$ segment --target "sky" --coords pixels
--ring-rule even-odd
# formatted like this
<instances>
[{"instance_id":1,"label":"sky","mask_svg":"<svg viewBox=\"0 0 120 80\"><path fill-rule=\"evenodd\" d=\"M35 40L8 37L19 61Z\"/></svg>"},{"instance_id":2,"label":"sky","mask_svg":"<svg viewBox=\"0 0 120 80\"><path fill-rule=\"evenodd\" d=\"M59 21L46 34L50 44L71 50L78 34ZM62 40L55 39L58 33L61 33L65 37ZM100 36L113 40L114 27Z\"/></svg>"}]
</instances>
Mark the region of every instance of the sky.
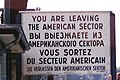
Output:
<instances>
[{"instance_id":1,"label":"sky","mask_svg":"<svg viewBox=\"0 0 120 80\"><path fill-rule=\"evenodd\" d=\"M41 9L41 11L111 11L115 14L116 18L115 16L116 24L115 24L116 26L116 66L119 67L120 67L120 48L119 50L120 46L120 26L119 28L120 24L120 13L119 0L28 0L27 8L29 9L33 8L31 9L36 9L36 7L40 7ZM0 8L3 8L4 6L4 0L0 0Z\"/></svg>"}]
</instances>

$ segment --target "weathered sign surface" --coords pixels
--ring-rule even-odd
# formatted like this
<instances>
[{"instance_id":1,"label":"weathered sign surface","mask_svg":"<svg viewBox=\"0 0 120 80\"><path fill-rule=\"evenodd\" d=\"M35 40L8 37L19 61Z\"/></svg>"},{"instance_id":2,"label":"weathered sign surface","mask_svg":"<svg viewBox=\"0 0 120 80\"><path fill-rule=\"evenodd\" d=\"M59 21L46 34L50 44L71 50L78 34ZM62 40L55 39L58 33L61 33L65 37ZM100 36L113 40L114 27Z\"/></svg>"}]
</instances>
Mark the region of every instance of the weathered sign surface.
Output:
<instances>
[{"instance_id":1,"label":"weathered sign surface","mask_svg":"<svg viewBox=\"0 0 120 80\"><path fill-rule=\"evenodd\" d=\"M22 60L23 74L28 75L49 74L110 74L111 66L110 55L111 57L110 50L110 13L112 12L106 11L102 12L98 11L99 12L21 12L22 14L22 26L28 41L31 48L31 49L24 54L22 56Z\"/></svg>"}]
</instances>

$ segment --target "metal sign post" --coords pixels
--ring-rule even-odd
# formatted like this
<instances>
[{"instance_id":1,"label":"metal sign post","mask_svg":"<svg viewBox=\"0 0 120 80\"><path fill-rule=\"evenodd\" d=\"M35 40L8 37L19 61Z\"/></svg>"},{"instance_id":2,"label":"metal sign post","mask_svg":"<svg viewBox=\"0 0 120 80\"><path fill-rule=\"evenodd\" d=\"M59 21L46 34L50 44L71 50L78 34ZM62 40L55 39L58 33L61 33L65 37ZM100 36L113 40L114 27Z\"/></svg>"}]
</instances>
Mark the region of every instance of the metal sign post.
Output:
<instances>
[{"instance_id":1,"label":"metal sign post","mask_svg":"<svg viewBox=\"0 0 120 80\"><path fill-rule=\"evenodd\" d=\"M5 17L4 15L4 24L10 24L10 1L12 0L5 0L4 13Z\"/></svg>"},{"instance_id":2,"label":"metal sign post","mask_svg":"<svg viewBox=\"0 0 120 80\"><path fill-rule=\"evenodd\" d=\"M17 20L16 16L18 15L20 10L26 10L27 2L27 0L5 0L4 11L4 24L10 24L8 25L13 24L18 24L16 23L20 24L20 22L17 22L20 20ZM8 52L7 51L6 56L4 56L6 59L6 63L5 61L6 65L6 70L7 80L11 80L13 78L17 80L21 80L21 66L20 68L21 64L21 56L20 52L15 52L19 54L12 54L12 52ZM21 49L27 48L25 46L21 46L22 48ZM16 44L16 42L14 42L13 41L12 46ZM19 42L19 40L22 41L24 42L23 39L21 40L21 36L20 39L17 41ZM13 72L14 75L15 73L15 76L11 77ZM19 37L18 35L22 33L18 33L17 35L16 33L17 37ZM13 30L12 32L14 33L16 31ZM12 25L11 29L13 27ZM19 66L19 68L15 68L18 67ZM16 78L17 76L18 78L19 79ZM24 45L26 45L25 43ZM9 33L9 30L8 31ZM12 67L14 68L11 68Z\"/></svg>"}]
</instances>

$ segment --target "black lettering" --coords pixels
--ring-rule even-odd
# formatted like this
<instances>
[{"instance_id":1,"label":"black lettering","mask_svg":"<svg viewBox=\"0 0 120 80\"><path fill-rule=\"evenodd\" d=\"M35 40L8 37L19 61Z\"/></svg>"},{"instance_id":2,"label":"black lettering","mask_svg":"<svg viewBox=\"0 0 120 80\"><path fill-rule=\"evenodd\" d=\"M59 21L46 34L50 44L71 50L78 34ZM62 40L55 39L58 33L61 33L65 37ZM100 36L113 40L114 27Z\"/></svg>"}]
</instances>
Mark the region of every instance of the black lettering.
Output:
<instances>
[{"instance_id":1,"label":"black lettering","mask_svg":"<svg viewBox=\"0 0 120 80\"><path fill-rule=\"evenodd\" d=\"M50 20L55 22L56 21L61 22L59 21L64 21L64 15L55 15L57 16L53 16L50 18L52 19Z\"/></svg>"},{"instance_id":2,"label":"black lettering","mask_svg":"<svg viewBox=\"0 0 120 80\"><path fill-rule=\"evenodd\" d=\"M43 64L43 62L42 58L39 58L39 64Z\"/></svg>"},{"instance_id":3,"label":"black lettering","mask_svg":"<svg viewBox=\"0 0 120 80\"><path fill-rule=\"evenodd\" d=\"M43 22L47 21L46 20L46 16L32 16L33 22L37 22L35 21L40 22L42 21Z\"/></svg>"},{"instance_id":4,"label":"black lettering","mask_svg":"<svg viewBox=\"0 0 120 80\"><path fill-rule=\"evenodd\" d=\"M103 29L103 23L80 23L79 25L79 29L82 30L99 30Z\"/></svg>"},{"instance_id":5,"label":"black lettering","mask_svg":"<svg viewBox=\"0 0 120 80\"><path fill-rule=\"evenodd\" d=\"M91 49L64 49L64 56L79 56L84 55L82 56L91 55Z\"/></svg>"},{"instance_id":6,"label":"black lettering","mask_svg":"<svg viewBox=\"0 0 120 80\"><path fill-rule=\"evenodd\" d=\"M54 58L50 57L48 58L39 58L39 64L67 64L67 58L65 57L61 58L63 57L58 57L60 58L56 57Z\"/></svg>"},{"instance_id":7,"label":"black lettering","mask_svg":"<svg viewBox=\"0 0 120 80\"><path fill-rule=\"evenodd\" d=\"M93 66L93 71L102 72L104 72L106 68L105 66Z\"/></svg>"},{"instance_id":8,"label":"black lettering","mask_svg":"<svg viewBox=\"0 0 120 80\"><path fill-rule=\"evenodd\" d=\"M64 49L64 56L67 56L68 55L68 51L67 53L68 49Z\"/></svg>"},{"instance_id":9,"label":"black lettering","mask_svg":"<svg viewBox=\"0 0 120 80\"><path fill-rule=\"evenodd\" d=\"M99 21L99 16L97 15L70 15L69 17L69 21Z\"/></svg>"},{"instance_id":10,"label":"black lettering","mask_svg":"<svg viewBox=\"0 0 120 80\"><path fill-rule=\"evenodd\" d=\"M27 67L27 72L32 72L32 67Z\"/></svg>"},{"instance_id":11,"label":"black lettering","mask_svg":"<svg viewBox=\"0 0 120 80\"><path fill-rule=\"evenodd\" d=\"M27 64L35 64L35 58L27 58Z\"/></svg>"},{"instance_id":12,"label":"black lettering","mask_svg":"<svg viewBox=\"0 0 120 80\"><path fill-rule=\"evenodd\" d=\"M58 56L59 54L59 49L45 49L41 50L40 48L39 52L41 56Z\"/></svg>"},{"instance_id":13,"label":"black lettering","mask_svg":"<svg viewBox=\"0 0 120 80\"><path fill-rule=\"evenodd\" d=\"M102 33L100 32L93 32L93 38L100 38L98 39L102 38Z\"/></svg>"},{"instance_id":14,"label":"black lettering","mask_svg":"<svg viewBox=\"0 0 120 80\"><path fill-rule=\"evenodd\" d=\"M33 22L35 22L36 16L32 16L33 20Z\"/></svg>"},{"instance_id":15,"label":"black lettering","mask_svg":"<svg viewBox=\"0 0 120 80\"><path fill-rule=\"evenodd\" d=\"M54 66L54 71L61 71L61 66Z\"/></svg>"},{"instance_id":16,"label":"black lettering","mask_svg":"<svg viewBox=\"0 0 120 80\"><path fill-rule=\"evenodd\" d=\"M99 47L97 46L101 47L104 46L104 41L102 40L80 40L79 42L79 46L82 47L97 47L95 46Z\"/></svg>"},{"instance_id":17,"label":"black lettering","mask_svg":"<svg viewBox=\"0 0 120 80\"><path fill-rule=\"evenodd\" d=\"M29 38L32 39L40 39L40 33L29 33Z\"/></svg>"},{"instance_id":18,"label":"black lettering","mask_svg":"<svg viewBox=\"0 0 120 80\"><path fill-rule=\"evenodd\" d=\"M28 24L29 28L29 30L39 30L39 24Z\"/></svg>"}]
</instances>

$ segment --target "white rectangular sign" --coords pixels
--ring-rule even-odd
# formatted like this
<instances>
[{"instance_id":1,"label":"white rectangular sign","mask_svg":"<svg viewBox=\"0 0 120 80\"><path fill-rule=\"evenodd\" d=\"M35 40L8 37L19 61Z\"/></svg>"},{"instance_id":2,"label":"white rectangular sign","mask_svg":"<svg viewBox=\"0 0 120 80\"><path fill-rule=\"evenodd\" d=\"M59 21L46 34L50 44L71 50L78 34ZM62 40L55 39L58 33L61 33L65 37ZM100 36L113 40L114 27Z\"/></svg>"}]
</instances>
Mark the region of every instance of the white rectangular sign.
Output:
<instances>
[{"instance_id":1,"label":"white rectangular sign","mask_svg":"<svg viewBox=\"0 0 120 80\"><path fill-rule=\"evenodd\" d=\"M25 33L25 35L28 41L31 48L31 49L24 54L22 56L22 62L23 74L26 75L50 74L72 74L70 73L77 74L110 74L110 12L21 12L22 14L22 26Z\"/></svg>"}]
</instances>

